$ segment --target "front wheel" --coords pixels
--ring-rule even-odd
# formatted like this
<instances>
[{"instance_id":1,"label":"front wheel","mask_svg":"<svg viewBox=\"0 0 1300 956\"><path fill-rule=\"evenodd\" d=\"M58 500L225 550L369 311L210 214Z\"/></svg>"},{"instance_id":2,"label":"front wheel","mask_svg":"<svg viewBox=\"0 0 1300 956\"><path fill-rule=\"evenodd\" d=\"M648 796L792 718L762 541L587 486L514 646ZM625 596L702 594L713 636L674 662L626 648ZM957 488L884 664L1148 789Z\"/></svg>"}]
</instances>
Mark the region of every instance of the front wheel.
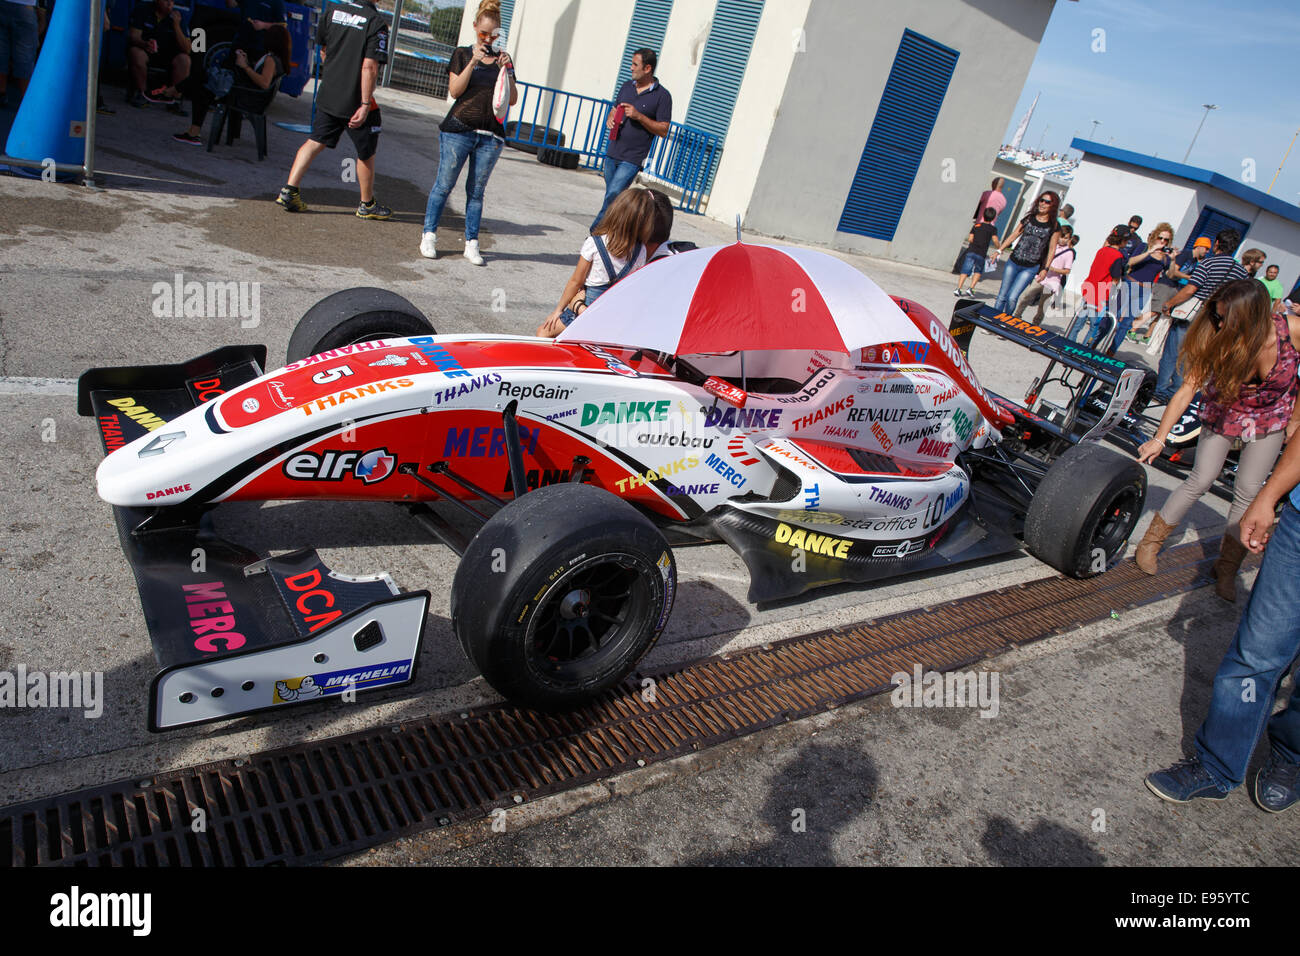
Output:
<instances>
[{"instance_id":1,"label":"front wheel","mask_svg":"<svg viewBox=\"0 0 1300 956\"><path fill-rule=\"evenodd\" d=\"M675 561L662 533L632 506L604 490L581 484L561 484L541 487L514 500L485 523L464 553L453 582L451 611L455 630L464 650L490 684L510 701L546 710L577 707L621 681L657 640L671 612L676 586Z\"/></svg>"},{"instance_id":2,"label":"front wheel","mask_svg":"<svg viewBox=\"0 0 1300 956\"><path fill-rule=\"evenodd\" d=\"M1147 486L1145 469L1134 460L1090 441L1070 447L1049 469L1035 492L1026 517L1024 539L1028 550L1042 561L1071 577L1086 578L1102 573L1121 559L1144 505Z\"/></svg>"}]
</instances>

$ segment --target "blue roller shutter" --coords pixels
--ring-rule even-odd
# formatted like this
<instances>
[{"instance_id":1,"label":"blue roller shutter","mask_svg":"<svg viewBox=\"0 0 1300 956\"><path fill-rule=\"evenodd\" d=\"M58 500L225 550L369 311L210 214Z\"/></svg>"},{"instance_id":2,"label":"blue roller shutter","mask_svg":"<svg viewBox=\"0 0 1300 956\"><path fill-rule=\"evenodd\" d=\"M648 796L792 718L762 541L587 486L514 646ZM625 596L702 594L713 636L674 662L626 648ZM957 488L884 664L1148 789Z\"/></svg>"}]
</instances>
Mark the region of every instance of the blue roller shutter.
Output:
<instances>
[{"instance_id":1,"label":"blue roller shutter","mask_svg":"<svg viewBox=\"0 0 1300 956\"><path fill-rule=\"evenodd\" d=\"M1228 228L1236 229L1241 235L1243 240L1250 226L1245 220L1232 216L1210 206L1203 206L1195 226L1185 239L1183 251L1189 251L1193 248L1195 240L1200 237L1207 237L1213 240L1221 230Z\"/></svg>"},{"instance_id":2,"label":"blue roller shutter","mask_svg":"<svg viewBox=\"0 0 1300 956\"><path fill-rule=\"evenodd\" d=\"M644 48L654 50L657 56L662 52L663 42L669 17L672 9L673 0L636 0L622 59L619 66L619 73L611 95L616 96L623 83L631 79L630 68L631 57L636 50Z\"/></svg>"},{"instance_id":3,"label":"blue roller shutter","mask_svg":"<svg viewBox=\"0 0 1300 956\"><path fill-rule=\"evenodd\" d=\"M912 31L905 30L863 151L837 230L889 241L893 239L952 76L959 52Z\"/></svg>"},{"instance_id":4,"label":"blue roller shutter","mask_svg":"<svg viewBox=\"0 0 1300 956\"><path fill-rule=\"evenodd\" d=\"M730 124L735 103L744 74L763 7L763 0L718 0L709 36L704 49L686 116L685 123L713 134L724 142Z\"/></svg>"},{"instance_id":5,"label":"blue roller shutter","mask_svg":"<svg viewBox=\"0 0 1300 956\"><path fill-rule=\"evenodd\" d=\"M508 38L514 5L514 0L500 0L500 7L501 21L500 23L501 33ZM473 3L473 0L468 1Z\"/></svg>"}]
</instances>

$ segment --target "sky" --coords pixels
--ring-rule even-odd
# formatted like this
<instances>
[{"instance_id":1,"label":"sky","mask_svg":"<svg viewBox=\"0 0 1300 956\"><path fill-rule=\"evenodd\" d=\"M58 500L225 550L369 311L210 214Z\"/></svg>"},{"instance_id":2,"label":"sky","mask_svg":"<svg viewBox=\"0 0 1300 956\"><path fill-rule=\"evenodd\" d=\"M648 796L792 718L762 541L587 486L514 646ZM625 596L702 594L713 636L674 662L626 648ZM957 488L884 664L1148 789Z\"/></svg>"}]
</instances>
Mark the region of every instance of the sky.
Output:
<instances>
[{"instance_id":1,"label":"sky","mask_svg":"<svg viewBox=\"0 0 1300 956\"><path fill-rule=\"evenodd\" d=\"M1300 124L1300 4L1293 0L1058 0L1002 141L1009 142L1037 92L1042 94L1021 146L1061 153L1075 136L1088 139L1093 120L1101 120L1092 140L1181 163L1209 103L1220 107L1209 114L1186 163L1236 178L1265 191ZM1300 143L1298 139L1271 193L1284 201L1300 205Z\"/></svg>"}]
</instances>

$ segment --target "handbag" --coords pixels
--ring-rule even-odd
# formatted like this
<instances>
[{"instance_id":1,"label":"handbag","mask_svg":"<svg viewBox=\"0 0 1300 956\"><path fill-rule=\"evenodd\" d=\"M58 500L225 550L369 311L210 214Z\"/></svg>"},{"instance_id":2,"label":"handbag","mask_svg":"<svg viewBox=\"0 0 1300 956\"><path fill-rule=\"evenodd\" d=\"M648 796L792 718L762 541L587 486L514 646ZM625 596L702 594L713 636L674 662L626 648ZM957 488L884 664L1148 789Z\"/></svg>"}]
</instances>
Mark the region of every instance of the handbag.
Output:
<instances>
[{"instance_id":1,"label":"handbag","mask_svg":"<svg viewBox=\"0 0 1300 956\"><path fill-rule=\"evenodd\" d=\"M1163 352L1168 333L1172 325L1172 319L1168 316L1160 315L1151 331L1149 344L1146 349L1147 354L1153 356L1160 356Z\"/></svg>"},{"instance_id":2,"label":"handbag","mask_svg":"<svg viewBox=\"0 0 1300 956\"><path fill-rule=\"evenodd\" d=\"M509 109L510 93L510 81L507 69L503 66L499 70L493 94L492 105L495 118L499 121L503 121Z\"/></svg>"}]
</instances>

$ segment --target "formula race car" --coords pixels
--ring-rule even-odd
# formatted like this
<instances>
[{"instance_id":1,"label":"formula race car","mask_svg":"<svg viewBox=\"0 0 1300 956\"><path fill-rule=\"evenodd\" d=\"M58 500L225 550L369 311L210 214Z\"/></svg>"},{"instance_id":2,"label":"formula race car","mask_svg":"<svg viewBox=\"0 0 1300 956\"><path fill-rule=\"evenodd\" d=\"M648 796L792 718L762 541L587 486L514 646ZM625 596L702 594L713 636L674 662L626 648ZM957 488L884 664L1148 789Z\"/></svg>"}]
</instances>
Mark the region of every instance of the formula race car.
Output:
<instances>
[{"instance_id":1,"label":"formula race car","mask_svg":"<svg viewBox=\"0 0 1300 956\"><path fill-rule=\"evenodd\" d=\"M1101 573L1120 558L1145 501L1146 479L1141 466L1096 441L1131 409L1143 373L965 301L952 318L956 339L924 307L888 295L843 261L820 253L739 243L678 254L636 272L605 294L555 341L503 335L441 336L409 301L380 289L350 289L324 298L298 321L284 366L267 372L263 346L227 346L179 365L92 369L79 379L79 412L95 418L107 453L95 476L100 497L112 504L161 669L151 689L149 728L164 729L406 682L413 677L430 598L427 591L402 591L389 576L351 577L331 571L312 550L263 557L214 534L210 511L223 502L282 499L380 500L404 504L430 532L460 555L450 598L453 627L466 653L491 685L508 699L539 708L572 708L624 679L667 625L677 585L674 545L720 539L740 553L751 575L749 600L770 603L836 582L865 582L1022 549L1073 577ZM962 350L976 324L994 329L1086 375L1110 393L1101 418L1082 435L981 388Z\"/></svg>"}]
</instances>

